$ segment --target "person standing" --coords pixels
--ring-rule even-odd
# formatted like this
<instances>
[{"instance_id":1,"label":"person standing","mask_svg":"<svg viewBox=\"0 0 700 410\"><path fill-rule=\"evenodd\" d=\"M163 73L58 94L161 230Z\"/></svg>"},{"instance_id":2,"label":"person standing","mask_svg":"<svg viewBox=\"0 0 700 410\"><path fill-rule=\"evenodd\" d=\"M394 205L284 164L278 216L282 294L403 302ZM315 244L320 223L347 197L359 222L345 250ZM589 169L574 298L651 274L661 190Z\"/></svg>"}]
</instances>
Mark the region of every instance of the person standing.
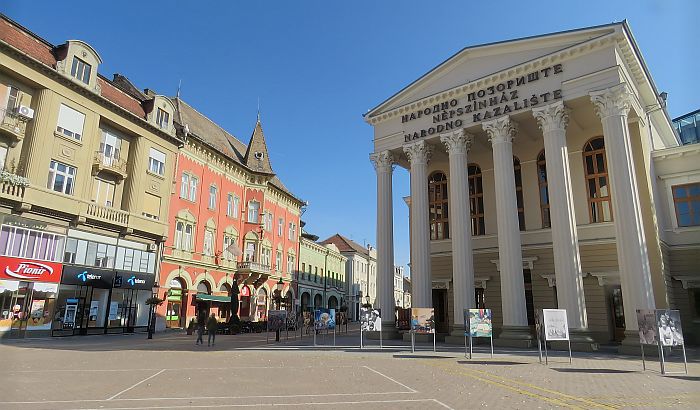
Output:
<instances>
[{"instance_id":1,"label":"person standing","mask_svg":"<svg viewBox=\"0 0 700 410\"><path fill-rule=\"evenodd\" d=\"M203 344L203 336L205 325L205 316L200 314L197 318L197 336L196 345L201 344Z\"/></svg>"},{"instance_id":2,"label":"person standing","mask_svg":"<svg viewBox=\"0 0 700 410\"><path fill-rule=\"evenodd\" d=\"M214 313L211 313L211 314L207 322L208 336L208 346L214 345L215 340L215 336L218 328L218 322L216 317Z\"/></svg>"}]
</instances>

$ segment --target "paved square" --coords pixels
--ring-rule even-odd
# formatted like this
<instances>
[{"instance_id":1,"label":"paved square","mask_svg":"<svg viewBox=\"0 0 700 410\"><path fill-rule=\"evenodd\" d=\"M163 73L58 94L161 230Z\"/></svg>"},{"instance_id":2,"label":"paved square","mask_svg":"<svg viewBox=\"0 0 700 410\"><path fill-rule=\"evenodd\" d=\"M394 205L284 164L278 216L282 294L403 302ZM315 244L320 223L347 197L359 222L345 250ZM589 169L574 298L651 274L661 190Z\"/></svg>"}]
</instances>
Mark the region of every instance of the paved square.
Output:
<instances>
[{"instance_id":1,"label":"paved square","mask_svg":"<svg viewBox=\"0 0 700 410\"><path fill-rule=\"evenodd\" d=\"M335 348L329 336L325 341L331 345L313 347L312 337L283 339L282 344L267 343L265 334L221 335L215 347L194 346L194 337L178 333L157 334L150 342L141 334L126 336L96 336L62 339L5 341L0 347L0 353L7 363L0 377L3 393L0 397L0 409L129 409L277 407L352 409L362 408L401 409L457 409L478 407L521 408L700 408L700 365L692 351L688 375L661 376L657 370L642 371L640 359L609 354L575 354L572 365L564 353L555 351L548 366L540 364L536 351L498 350L492 360L485 350L477 349L473 360L466 360L462 348L438 344L438 352L432 352L432 345L418 345L418 350L412 354L408 343L386 340L381 351L374 340L367 349L359 350L359 334L352 332L337 336ZM658 369L658 362L649 362L649 368ZM683 370L679 363L672 370Z\"/></svg>"}]
</instances>

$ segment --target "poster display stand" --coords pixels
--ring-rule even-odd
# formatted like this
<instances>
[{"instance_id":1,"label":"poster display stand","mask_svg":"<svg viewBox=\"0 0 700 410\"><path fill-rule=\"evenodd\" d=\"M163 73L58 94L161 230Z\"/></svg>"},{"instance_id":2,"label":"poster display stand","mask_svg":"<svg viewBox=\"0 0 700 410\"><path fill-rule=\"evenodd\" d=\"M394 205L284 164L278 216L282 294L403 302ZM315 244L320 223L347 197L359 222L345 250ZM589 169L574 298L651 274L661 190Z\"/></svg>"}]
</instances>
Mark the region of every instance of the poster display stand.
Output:
<instances>
[{"instance_id":1,"label":"poster display stand","mask_svg":"<svg viewBox=\"0 0 700 410\"><path fill-rule=\"evenodd\" d=\"M562 309L543 309L537 312L536 319L536 329L538 344L539 361L542 363L542 346L544 346L544 356L545 364L548 365L548 354L547 341L562 341L566 340L568 344L569 363L572 364L572 355L568 324L566 310Z\"/></svg>"},{"instance_id":2,"label":"poster display stand","mask_svg":"<svg viewBox=\"0 0 700 410\"><path fill-rule=\"evenodd\" d=\"M323 341L324 347L326 344L326 335L328 334L328 330L333 329L333 346L336 347L336 314L335 309L328 309L322 308L314 311L314 324L313 328L314 346L315 348L317 345L317 333L321 330L327 330L323 335Z\"/></svg>"},{"instance_id":3,"label":"poster display stand","mask_svg":"<svg viewBox=\"0 0 700 410\"><path fill-rule=\"evenodd\" d=\"M436 336L435 331L434 308L411 308L411 341L412 353L415 353L415 334L433 334L433 352L436 352Z\"/></svg>"},{"instance_id":4,"label":"poster display stand","mask_svg":"<svg viewBox=\"0 0 700 410\"><path fill-rule=\"evenodd\" d=\"M640 340L640 345L643 368L646 372L646 360L644 350L644 345L657 345L659 356L660 370L662 375L673 374L688 374L687 363L687 359L679 311L667 309L637 309L636 311ZM684 367L684 372L668 372L666 369L666 357L664 349L668 348L670 353L673 348L679 346L682 348Z\"/></svg>"},{"instance_id":5,"label":"poster display stand","mask_svg":"<svg viewBox=\"0 0 700 410\"><path fill-rule=\"evenodd\" d=\"M364 349L364 332L369 331L379 331L379 337L380 349L384 348L383 347L383 339L381 321L381 309L378 308L374 309L362 307L360 311L360 349Z\"/></svg>"},{"instance_id":6,"label":"poster display stand","mask_svg":"<svg viewBox=\"0 0 700 410\"><path fill-rule=\"evenodd\" d=\"M288 339L287 312L288 311L282 310L268 310L268 315L266 334L266 343L269 343L269 335L271 331L275 332L277 335L277 332L281 332L283 328L287 329L287 341Z\"/></svg>"},{"instance_id":7,"label":"poster display stand","mask_svg":"<svg viewBox=\"0 0 700 410\"><path fill-rule=\"evenodd\" d=\"M490 339L491 353L491 358L493 358L493 341L492 318L492 313L490 309L464 309L465 343L465 357L468 357L471 361L473 352L473 338L480 337L487 337Z\"/></svg>"}]
</instances>

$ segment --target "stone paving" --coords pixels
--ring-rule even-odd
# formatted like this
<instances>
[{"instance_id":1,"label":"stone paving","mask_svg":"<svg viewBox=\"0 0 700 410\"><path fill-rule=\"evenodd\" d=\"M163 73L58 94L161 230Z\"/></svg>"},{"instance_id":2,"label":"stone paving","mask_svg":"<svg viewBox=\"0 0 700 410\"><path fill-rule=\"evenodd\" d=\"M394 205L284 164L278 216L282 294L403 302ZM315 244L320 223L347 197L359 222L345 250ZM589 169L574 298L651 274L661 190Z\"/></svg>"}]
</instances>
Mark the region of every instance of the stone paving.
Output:
<instances>
[{"instance_id":1,"label":"stone paving","mask_svg":"<svg viewBox=\"0 0 700 410\"><path fill-rule=\"evenodd\" d=\"M478 407L519 408L583 408L609 409L632 408L700 408L700 358L695 350L689 352L688 374L660 375L658 362L648 362L648 370L643 372L640 358L609 353L584 354L574 352L573 364L569 364L567 352L552 352L548 365L540 364L537 350L497 349L492 359L487 348L478 345L471 361L466 358L462 347L437 344L437 352L432 352L432 344L419 344L413 354L409 344L399 341L385 341L381 351L376 340L366 341L367 349L359 350L359 332L352 331L346 334L337 334L334 348L332 335L318 336L316 348L311 336L284 338L277 345L264 334L219 335L215 346L194 346L195 337L179 333L158 333L153 340L147 340L145 334L4 341L0 345L2 359L0 409L131 409L277 407L352 409L462 409ZM683 371L682 358L676 353L668 371Z\"/></svg>"}]
</instances>

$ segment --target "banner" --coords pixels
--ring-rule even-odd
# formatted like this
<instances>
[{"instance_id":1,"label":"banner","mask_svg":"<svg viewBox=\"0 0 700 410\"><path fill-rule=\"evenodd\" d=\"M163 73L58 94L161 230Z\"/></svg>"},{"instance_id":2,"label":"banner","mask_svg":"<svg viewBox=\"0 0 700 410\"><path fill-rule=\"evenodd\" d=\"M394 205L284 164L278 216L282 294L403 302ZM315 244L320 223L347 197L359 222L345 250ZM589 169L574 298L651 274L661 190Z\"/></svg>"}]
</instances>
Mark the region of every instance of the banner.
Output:
<instances>
[{"instance_id":1,"label":"banner","mask_svg":"<svg viewBox=\"0 0 700 410\"><path fill-rule=\"evenodd\" d=\"M267 327L269 331L285 330L286 328L287 311L283 310L269 310L268 313Z\"/></svg>"},{"instance_id":2,"label":"banner","mask_svg":"<svg viewBox=\"0 0 700 410\"><path fill-rule=\"evenodd\" d=\"M680 346L684 344L684 342L681 325L680 314L678 310L660 309L656 311L656 321L658 328L658 339L662 346Z\"/></svg>"},{"instance_id":3,"label":"banner","mask_svg":"<svg viewBox=\"0 0 700 410\"><path fill-rule=\"evenodd\" d=\"M7 279L21 281L49 282L56 283L60 282L63 265L60 263L54 262L40 261L4 256L0 256L0 279Z\"/></svg>"},{"instance_id":4,"label":"banner","mask_svg":"<svg viewBox=\"0 0 700 410\"><path fill-rule=\"evenodd\" d=\"M360 313L361 331L381 331L381 309L361 308Z\"/></svg>"},{"instance_id":5,"label":"banner","mask_svg":"<svg viewBox=\"0 0 700 410\"><path fill-rule=\"evenodd\" d=\"M415 333L422 334L431 334L435 333L434 308L411 308L411 331Z\"/></svg>"},{"instance_id":6,"label":"banner","mask_svg":"<svg viewBox=\"0 0 700 410\"><path fill-rule=\"evenodd\" d=\"M569 333L566 310L562 309L543 309L544 334L547 341L560 340L569 340Z\"/></svg>"},{"instance_id":7,"label":"banner","mask_svg":"<svg viewBox=\"0 0 700 410\"><path fill-rule=\"evenodd\" d=\"M316 330L329 329L335 329L335 309L320 308L314 311L314 324Z\"/></svg>"},{"instance_id":8,"label":"banner","mask_svg":"<svg viewBox=\"0 0 700 410\"><path fill-rule=\"evenodd\" d=\"M490 309L465 309L464 311L465 329L468 329L469 335L472 337L492 337L492 313Z\"/></svg>"},{"instance_id":9,"label":"banner","mask_svg":"<svg viewBox=\"0 0 700 410\"><path fill-rule=\"evenodd\" d=\"M637 309L636 312L639 334L641 344L656 345L658 344L657 332L658 328L656 318L655 311L650 309Z\"/></svg>"}]
</instances>

